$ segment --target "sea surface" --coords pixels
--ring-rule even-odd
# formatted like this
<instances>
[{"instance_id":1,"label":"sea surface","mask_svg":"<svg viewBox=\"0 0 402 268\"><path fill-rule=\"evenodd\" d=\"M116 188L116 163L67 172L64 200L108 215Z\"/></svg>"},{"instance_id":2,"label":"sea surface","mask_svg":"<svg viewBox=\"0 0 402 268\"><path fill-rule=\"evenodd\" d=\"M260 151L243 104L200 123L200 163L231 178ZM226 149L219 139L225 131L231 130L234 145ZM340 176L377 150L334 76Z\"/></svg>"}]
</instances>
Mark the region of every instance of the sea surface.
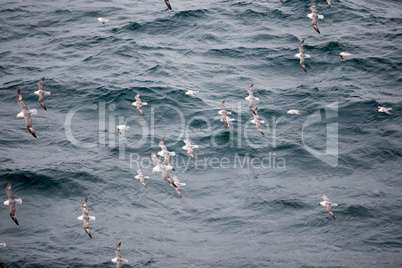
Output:
<instances>
[{"instance_id":1,"label":"sea surface","mask_svg":"<svg viewBox=\"0 0 402 268\"><path fill-rule=\"evenodd\" d=\"M23 200L16 210L19 227L11 220L7 206L0 206L0 241L8 245L0 250L0 262L7 267L114 267L115 248L120 241L122 256L130 261L122 267L402 267L402 45L402 8L399 0L333 1L329 8L324 0L318 0L317 12L326 18L318 21L319 35L311 26L307 16L314 1L279 0L261 1L212 0L196 1L171 0L172 11L160 0L61 1L3 0L0 6L0 200L7 201L6 186L11 179L14 196ZM164 136L167 149L176 153L171 162L182 185L180 198L159 173L152 171L151 153L160 151L158 144ZM31 116L37 140L26 129L24 119L15 117L21 110L17 103L18 88L29 109L37 109L37 114ZM255 97L264 137L250 121L253 117L245 98L252 83ZM81 215L81 205L87 197L89 214L97 218L90 222L91 239L76 218ZM337 220L332 219L319 203L323 194L339 205L332 210ZM223 100L234 121L228 129L217 114ZM45 98L46 111L38 104L37 83L44 76L43 88L52 93ZM302 40L306 54L312 55L306 61L307 74L303 71L295 55ZM182 149L186 137L200 148L194 149L195 161ZM131 104L137 93L144 103L142 117ZM139 166L147 177L145 189L134 177ZM377 112L378 105L391 108L392 115ZM129 132L118 133L116 127L122 124L130 126ZM183 94L189 89L199 91L196 98ZM342 60L338 54L349 50L353 55ZM299 109L300 115L285 114L290 109ZM105 25L97 21L98 17L110 19Z\"/></svg>"}]
</instances>

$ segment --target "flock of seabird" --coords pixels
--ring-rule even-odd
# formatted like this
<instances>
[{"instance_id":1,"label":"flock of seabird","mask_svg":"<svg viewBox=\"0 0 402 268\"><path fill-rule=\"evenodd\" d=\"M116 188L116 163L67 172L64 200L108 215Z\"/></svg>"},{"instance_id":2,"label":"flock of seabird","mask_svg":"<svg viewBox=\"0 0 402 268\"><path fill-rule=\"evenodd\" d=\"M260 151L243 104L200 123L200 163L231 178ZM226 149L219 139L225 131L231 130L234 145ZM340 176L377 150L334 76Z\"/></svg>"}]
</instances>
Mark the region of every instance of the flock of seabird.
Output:
<instances>
[{"instance_id":1,"label":"flock of seabird","mask_svg":"<svg viewBox=\"0 0 402 268\"><path fill-rule=\"evenodd\" d=\"M310 7L311 13L306 16L307 17L312 20L311 25L315 31L320 35L320 31L317 25L318 19L324 19L324 16L318 14L316 8L318 4L319 3L315 3ZM302 68L305 72L307 72L307 68L305 66L305 58L310 58L310 55L306 54L304 54L304 50L303 45L304 45L304 41L303 39L299 45L299 52L294 56L300 59L300 64ZM351 51L340 52L340 56L342 60L347 56L351 56L354 54L348 53ZM331 6L329 1L327 1L329 7Z\"/></svg>"},{"instance_id":2,"label":"flock of seabird","mask_svg":"<svg viewBox=\"0 0 402 268\"><path fill-rule=\"evenodd\" d=\"M161 149L158 153L152 152L151 157L155 165L151 172L160 172L163 178L170 186L174 187L178 197L183 198L180 189L186 184L179 181L176 173L171 179L168 170L175 171L170 162L170 157L175 156L175 152L169 152L164 143L163 137L158 144ZM29 132L36 138L38 138L32 126L32 122L31 115L38 114L36 109L29 110L22 98L21 90L18 89L17 97L17 102L21 109L21 112L17 114L17 117L24 117L26 126ZM250 122L256 125L256 129L263 135L265 134L261 129L261 125L265 122L259 119L258 114L258 107L253 108L255 101L259 101L259 97L254 97L252 90L254 85L252 84L247 90L249 95L244 99L250 102L248 106L254 117ZM10 216L15 223L19 225L18 221L15 214L16 210L16 204L22 204L21 198L15 199L11 189L11 181L9 181L6 190L8 198L3 204L10 207ZM76 220L83 220L83 228L91 239L92 235L89 229L89 220L95 220L95 216L90 216L87 207L87 200L86 198L81 207L82 213ZM306 16L311 19L311 26L320 34L317 24L318 19L323 19L325 16L317 14L317 2L310 7L311 13ZM33 93L39 96L38 101L45 111L47 108L44 102L44 97L51 94L43 89L43 85L44 77L37 82L38 90ZM230 129L230 123L235 120L228 117L231 113L225 110L225 99L220 103L220 111L217 113L222 116L220 120ZM304 39L299 45L299 53L294 56L299 58L302 69L307 72L305 65L305 59L311 56L304 53ZM321 197L324 201L320 202L320 205L326 207L326 210L331 217L335 219L332 209L338 204L330 202L326 194ZM120 251L121 241L115 249L115 255L117 256L110 261L116 263L116 267L121 267L123 262L125 263L129 260L123 259ZM194 149L200 146L190 144L189 137L184 140L185 145L181 148L187 151L187 153L194 161L196 159L193 153ZM140 94L136 94L135 100L132 104L141 115L145 116L142 110L142 106L148 104L140 99ZM139 167L134 178L139 180L142 185L146 188L145 179L149 179L149 176L145 176ZM379 106L377 111L392 115L389 111L393 109ZM129 127L125 125L116 126L120 135L124 130L129 132ZM198 91L188 90L185 94L196 98ZM347 51L339 53L341 58L353 55ZM301 115L299 110L289 110L287 114ZM97 18L102 24L106 24L110 20L103 18ZM172 10L169 0L165 0L166 6ZM0 243L0 248L6 247L6 243ZM331 1L327 0L328 7L331 7ZM161 161L158 156L162 157L164 162ZM283 0L279 1L283 4Z\"/></svg>"}]
</instances>

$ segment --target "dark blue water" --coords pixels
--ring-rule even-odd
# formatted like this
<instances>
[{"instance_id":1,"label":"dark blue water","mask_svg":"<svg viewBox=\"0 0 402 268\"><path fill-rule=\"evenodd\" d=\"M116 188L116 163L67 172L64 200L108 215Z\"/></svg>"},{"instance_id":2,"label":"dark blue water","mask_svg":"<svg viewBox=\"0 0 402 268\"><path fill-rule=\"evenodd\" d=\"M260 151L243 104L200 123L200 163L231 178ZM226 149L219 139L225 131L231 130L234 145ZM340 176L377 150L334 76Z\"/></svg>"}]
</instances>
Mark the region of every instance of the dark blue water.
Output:
<instances>
[{"instance_id":1,"label":"dark blue water","mask_svg":"<svg viewBox=\"0 0 402 268\"><path fill-rule=\"evenodd\" d=\"M0 7L0 95L1 99L0 158L0 195L3 201L7 199L6 186L11 179L15 197L23 200L16 213L20 227L10 219L7 205L0 208L0 242L8 243L6 248L0 248L0 261L6 267L113 267L114 249L121 240L121 254L130 261L122 267L398 267L402 266L401 123L402 14L399 1L333 1L330 9L324 1L318 1L317 11L325 17L317 23L322 34L315 33L307 17L312 1L231 1L193 1L171 0L173 11L169 11L163 1L77 1L3 1ZM159 173L152 173L151 152L160 150L158 143L163 136L168 150L177 152L171 161L181 182L185 182L180 199ZM23 119L14 117L20 112L16 97L19 87L27 107L39 111L32 118L37 140L27 131ZM254 95L261 100L255 102L265 135L261 135L249 121L253 119L246 100L247 89L252 83ZM88 211L97 218L89 224L94 239L89 238L76 218L81 215L80 205L88 197ZM42 109L33 93L41 77L46 77L43 88L52 94L45 97L46 111ZM223 99L234 120L228 130L217 113ZM324 193L339 206L333 209L336 219L332 219L319 204ZM302 70L295 55L303 38L305 53L312 55L306 62L307 74ZM200 148L194 150L197 161L192 160L182 148L186 137ZM141 116L131 104L137 92L141 94L145 116ZM139 166L147 177L147 190L134 177ZM377 112L378 105L392 108L393 116ZM119 135L115 126L127 124L131 131ZM197 99L183 94L190 89L199 91ZM348 50L354 55L341 60L338 53ZM110 22L102 26L97 17L109 18ZM300 110L301 115L286 115L290 109Z\"/></svg>"}]
</instances>

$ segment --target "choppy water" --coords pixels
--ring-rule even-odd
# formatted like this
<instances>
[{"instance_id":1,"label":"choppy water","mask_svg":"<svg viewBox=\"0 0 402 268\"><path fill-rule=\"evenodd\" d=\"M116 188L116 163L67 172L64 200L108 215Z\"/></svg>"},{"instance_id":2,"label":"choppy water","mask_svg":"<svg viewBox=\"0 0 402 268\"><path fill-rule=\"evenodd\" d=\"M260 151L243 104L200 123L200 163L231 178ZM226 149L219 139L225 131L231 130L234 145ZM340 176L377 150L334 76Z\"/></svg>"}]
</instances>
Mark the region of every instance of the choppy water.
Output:
<instances>
[{"instance_id":1,"label":"choppy water","mask_svg":"<svg viewBox=\"0 0 402 268\"><path fill-rule=\"evenodd\" d=\"M0 261L7 267L113 267L114 248L122 241L121 254L130 261L122 267L398 267L402 266L401 115L402 12L399 1L333 1L330 9L323 0L318 2L317 12L326 18L317 22L322 35L315 32L306 16L313 1L231 1L193 1L171 0L173 11L168 11L163 1L77 1L3 1L0 7L0 82L1 86L0 171L0 190L2 201L6 200L5 186L12 179L14 195L24 200L17 208L18 226L10 219L6 205L0 209L0 242L6 242L8 247L0 249ZM182 189L183 199L156 173L152 173L151 151L159 151L158 142L164 136L168 149L177 153L171 160L180 180L187 184ZM29 108L39 110L31 119L39 139L34 139L24 126L24 120L14 116L21 110L15 101L18 87ZM248 122L253 118L245 100L246 90L252 83L263 125L264 137ZM88 197L88 211L97 218L89 225L94 239L88 237L76 217L81 215L80 205ZM41 108L33 91L37 90L36 82L45 75L44 88L52 93L44 99L49 111ZM230 131L225 127L217 113L222 99L235 120ZM332 210L337 218L333 220L319 204L324 193L340 205ZM197 161L190 159L182 148L185 136L201 147L195 150ZM302 70L295 56L302 38L305 42L307 75ZM131 105L137 92L146 103L143 118ZM149 178L146 190L134 178L138 164ZM130 125L130 133L119 136L115 129L121 122ZM377 106L392 107L393 116L377 112ZM187 89L199 90L198 99L183 95ZM338 53L351 49L354 55L342 61ZM284 115L290 109L300 109L301 116ZM111 21L104 26L97 21L98 16L107 18Z\"/></svg>"}]
</instances>

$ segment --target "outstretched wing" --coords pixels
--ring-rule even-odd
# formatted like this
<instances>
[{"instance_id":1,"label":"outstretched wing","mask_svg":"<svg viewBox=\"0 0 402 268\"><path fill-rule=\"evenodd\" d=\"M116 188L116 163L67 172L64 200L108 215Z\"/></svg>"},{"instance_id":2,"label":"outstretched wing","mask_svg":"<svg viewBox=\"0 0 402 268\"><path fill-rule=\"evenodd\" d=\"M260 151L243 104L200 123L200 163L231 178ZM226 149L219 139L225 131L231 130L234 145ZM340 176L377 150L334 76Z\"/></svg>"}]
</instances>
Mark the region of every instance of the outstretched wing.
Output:
<instances>
[{"instance_id":1,"label":"outstretched wing","mask_svg":"<svg viewBox=\"0 0 402 268\"><path fill-rule=\"evenodd\" d=\"M328 203L326 203L326 210L330 216L334 219L336 219L333 213L332 212L332 208L330 204Z\"/></svg>"},{"instance_id":2,"label":"outstretched wing","mask_svg":"<svg viewBox=\"0 0 402 268\"><path fill-rule=\"evenodd\" d=\"M20 89L18 89L17 98L17 102L21 109L22 110L28 109L26 105L22 99L22 95Z\"/></svg>"},{"instance_id":3,"label":"outstretched wing","mask_svg":"<svg viewBox=\"0 0 402 268\"><path fill-rule=\"evenodd\" d=\"M6 188L6 192L8 196L9 199L14 199L13 192L12 194L11 187L11 183L12 183L10 180Z\"/></svg>"},{"instance_id":4,"label":"outstretched wing","mask_svg":"<svg viewBox=\"0 0 402 268\"><path fill-rule=\"evenodd\" d=\"M40 90L39 95L38 101L42 107L46 110L47 110L47 109L44 103L44 93L45 92L41 91Z\"/></svg>"},{"instance_id":5,"label":"outstretched wing","mask_svg":"<svg viewBox=\"0 0 402 268\"><path fill-rule=\"evenodd\" d=\"M169 1L170 0L165 0L165 2L167 6L171 11L172 9L171 5Z\"/></svg>"},{"instance_id":6,"label":"outstretched wing","mask_svg":"<svg viewBox=\"0 0 402 268\"><path fill-rule=\"evenodd\" d=\"M137 105L137 106L136 110L143 116L144 116L144 112L143 114L141 107L142 109L142 105L138 104Z\"/></svg>"},{"instance_id":7,"label":"outstretched wing","mask_svg":"<svg viewBox=\"0 0 402 268\"><path fill-rule=\"evenodd\" d=\"M17 225L19 225L18 221L15 215L16 210L15 203L13 203L9 205L10 207L10 216Z\"/></svg>"},{"instance_id":8,"label":"outstretched wing","mask_svg":"<svg viewBox=\"0 0 402 268\"><path fill-rule=\"evenodd\" d=\"M318 12L316 11L317 3L316 3L314 4L310 7L310 10L314 13Z\"/></svg>"},{"instance_id":9,"label":"outstretched wing","mask_svg":"<svg viewBox=\"0 0 402 268\"><path fill-rule=\"evenodd\" d=\"M254 98L249 101L249 106L250 110L254 113L253 111L254 111L253 107L255 99L254 101Z\"/></svg>"},{"instance_id":10,"label":"outstretched wing","mask_svg":"<svg viewBox=\"0 0 402 268\"><path fill-rule=\"evenodd\" d=\"M193 160L197 160L196 159L193 154L193 149L189 148L187 151L187 153Z\"/></svg>"},{"instance_id":11,"label":"outstretched wing","mask_svg":"<svg viewBox=\"0 0 402 268\"><path fill-rule=\"evenodd\" d=\"M257 121L256 123L256 127L259 132L263 135L264 135L264 133L261 129L260 121Z\"/></svg>"},{"instance_id":12,"label":"outstretched wing","mask_svg":"<svg viewBox=\"0 0 402 268\"><path fill-rule=\"evenodd\" d=\"M81 209L83 214L88 215L87 204L87 200L86 198L81 207Z\"/></svg>"},{"instance_id":13,"label":"outstretched wing","mask_svg":"<svg viewBox=\"0 0 402 268\"><path fill-rule=\"evenodd\" d=\"M137 170L137 172L139 176L143 176L143 174L140 168Z\"/></svg>"},{"instance_id":14,"label":"outstretched wing","mask_svg":"<svg viewBox=\"0 0 402 268\"><path fill-rule=\"evenodd\" d=\"M166 150L167 152L167 148L164 144L164 136L160 141L158 145L159 145L163 152L164 151Z\"/></svg>"},{"instance_id":15,"label":"outstretched wing","mask_svg":"<svg viewBox=\"0 0 402 268\"><path fill-rule=\"evenodd\" d=\"M83 227L85 231L88 235L91 239L92 237L92 235L89 229L89 222L88 220L84 220L83 225Z\"/></svg>"},{"instance_id":16,"label":"outstretched wing","mask_svg":"<svg viewBox=\"0 0 402 268\"><path fill-rule=\"evenodd\" d=\"M300 54L304 54L304 49L303 44L304 46L304 41L303 39L299 45L299 50Z\"/></svg>"},{"instance_id":17,"label":"outstretched wing","mask_svg":"<svg viewBox=\"0 0 402 268\"><path fill-rule=\"evenodd\" d=\"M316 24L317 24L318 17L315 13L315 15L313 14L312 20L311 24L314 29L320 34L320 32Z\"/></svg>"},{"instance_id":18,"label":"outstretched wing","mask_svg":"<svg viewBox=\"0 0 402 268\"><path fill-rule=\"evenodd\" d=\"M225 100L223 100L220 106L221 110L224 112L226 112L225 105L224 106Z\"/></svg>"},{"instance_id":19,"label":"outstretched wing","mask_svg":"<svg viewBox=\"0 0 402 268\"><path fill-rule=\"evenodd\" d=\"M138 93L135 97L135 99L137 102L141 102L140 97L139 99L140 94Z\"/></svg>"},{"instance_id":20,"label":"outstretched wing","mask_svg":"<svg viewBox=\"0 0 402 268\"><path fill-rule=\"evenodd\" d=\"M306 58L302 57L300 59L300 65L305 72L307 72L307 70L305 66L305 59Z\"/></svg>"},{"instance_id":21,"label":"outstretched wing","mask_svg":"<svg viewBox=\"0 0 402 268\"><path fill-rule=\"evenodd\" d=\"M115 250L115 252L117 258L121 258L121 254L120 249L121 243L120 241Z\"/></svg>"},{"instance_id":22,"label":"outstretched wing","mask_svg":"<svg viewBox=\"0 0 402 268\"><path fill-rule=\"evenodd\" d=\"M247 91L249 95L249 96L253 96L252 87L253 89L253 83L247 90Z\"/></svg>"},{"instance_id":23,"label":"outstretched wing","mask_svg":"<svg viewBox=\"0 0 402 268\"><path fill-rule=\"evenodd\" d=\"M45 79L45 77L43 77L43 78L39 80L37 84L39 89L39 90L43 90L43 82Z\"/></svg>"}]
</instances>

